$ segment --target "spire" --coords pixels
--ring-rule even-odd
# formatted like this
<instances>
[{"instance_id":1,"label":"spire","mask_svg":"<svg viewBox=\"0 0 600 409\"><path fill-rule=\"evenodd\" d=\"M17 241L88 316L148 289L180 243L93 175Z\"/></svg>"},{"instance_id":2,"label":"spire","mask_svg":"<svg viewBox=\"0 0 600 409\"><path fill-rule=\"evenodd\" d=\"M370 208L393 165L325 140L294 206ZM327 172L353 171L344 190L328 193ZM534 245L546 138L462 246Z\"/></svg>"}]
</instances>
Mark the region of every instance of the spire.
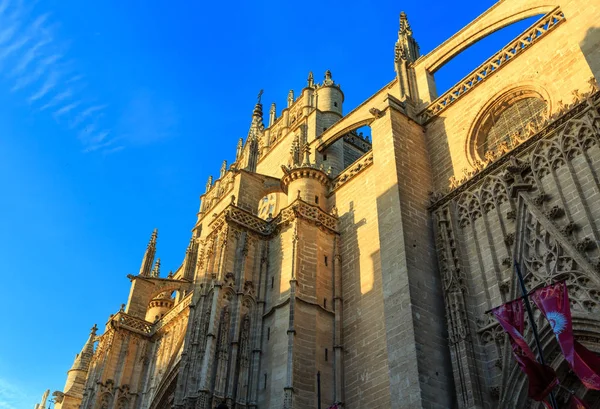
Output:
<instances>
[{"instance_id":1,"label":"spire","mask_svg":"<svg viewBox=\"0 0 600 409\"><path fill-rule=\"evenodd\" d=\"M87 371L94 353L94 346L96 335L97 329L98 329L96 324L90 329L90 334L80 353L77 355L71 368L71 370L76 370Z\"/></svg>"},{"instance_id":2,"label":"spire","mask_svg":"<svg viewBox=\"0 0 600 409\"><path fill-rule=\"evenodd\" d=\"M236 153L236 161L240 159L243 149L243 138L240 138L238 141L238 143Z\"/></svg>"},{"instance_id":3,"label":"spire","mask_svg":"<svg viewBox=\"0 0 600 409\"><path fill-rule=\"evenodd\" d=\"M246 162L244 169L255 173L258 160L259 152L259 146L258 141L262 136L264 129L262 106L261 102L261 97L263 93L262 89L258 95L258 100L253 112L251 124L247 139L248 155L246 158Z\"/></svg>"},{"instance_id":4,"label":"spire","mask_svg":"<svg viewBox=\"0 0 600 409\"><path fill-rule=\"evenodd\" d=\"M160 269L161 263L160 258L157 258L156 262L150 276L158 278L160 275Z\"/></svg>"},{"instance_id":5,"label":"spire","mask_svg":"<svg viewBox=\"0 0 600 409\"><path fill-rule=\"evenodd\" d=\"M419 47L412 35L413 33L406 15L403 11L400 16L398 39L395 45L395 69L400 90L400 99L404 101L408 99L412 101L411 86L410 64L417 60L420 56L419 51Z\"/></svg>"},{"instance_id":6,"label":"spire","mask_svg":"<svg viewBox=\"0 0 600 409\"><path fill-rule=\"evenodd\" d=\"M152 234L142 261L141 267L139 273L140 276L148 276L151 270L155 255L156 251L156 247L158 231L159 230L155 229Z\"/></svg>"},{"instance_id":7,"label":"spire","mask_svg":"<svg viewBox=\"0 0 600 409\"><path fill-rule=\"evenodd\" d=\"M213 184L213 177L211 176L209 176L206 185L206 192L208 192L211 188Z\"/></svg>"},{"instance_id":8,"label":"spire","mask_svg":"<svg viewBox=\"0 0 600 409\"><path fill-rule=\"evenodd\" d=\"M222 165L220 171L220 178L223 178L225 176L227 169L227 160L224 160L222 163Z\"/></svg>"},{"instance_id":9,"label":"spire","mask_svg":"<svg viewBox=\"0 0 600 409\"><path fill-rule=\"evenodd\" d=\"M276 119L276 104L273 102L271 105L269 115L269 127L273 125Z\"/></svg>"},{"instance_id":10,"label":"spire","mask_svg":"<svg viewBox=\"0 0 600 409\"><path fill-rule=\"evenodd\" d=\"M288 108L293 104L294 100L294 91L292 90L290 90L288 94L287 101L287 106Z\"/></svg>"},{"instance_id":11,"label":"spire","mask_svg":"<svg viewBox=\"0 0 600 409\"><path fill-rule=\"evenodd\" d=\"M401 12L399 24L398 39L395 45L395 61L405 60L410 63L416 61L419 57L419 47L416 41L413 37L413 33L409 23L405 12Z\"/></svg>"},{"instance_id":12,"label":"spire","mask_svg":"<svg viewBox=\"0 0 600 409\"><path fill-rule=\"evenodd\" d=\"M314 87L314 81L313 72L311 71L310 70L307 81L308 85L310 88Z\"/></svg>"}]
</instances>

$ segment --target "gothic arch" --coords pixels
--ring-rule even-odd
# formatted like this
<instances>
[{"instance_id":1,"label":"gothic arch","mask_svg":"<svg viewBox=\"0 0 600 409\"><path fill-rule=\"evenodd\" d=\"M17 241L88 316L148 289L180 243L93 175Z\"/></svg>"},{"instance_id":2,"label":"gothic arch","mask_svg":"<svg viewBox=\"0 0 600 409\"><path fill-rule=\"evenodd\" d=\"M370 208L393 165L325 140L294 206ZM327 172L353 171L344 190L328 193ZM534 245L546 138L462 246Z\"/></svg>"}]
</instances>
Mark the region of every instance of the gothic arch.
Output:
<instances>
[{"instance_id":1,"label":"gothic arch","mask_svg":"<svg viewBox=\"0 0 600 409\"><path fill-rule=\"evenodd\" d=\"M175 392L177 383L177 379L179 374L179 367L180 361L178 361L170 372L167 372L167 376L165 376L159 387L155 396L149 408L152 409L170 409L171 407L173 396Z\"/></svg>"}]
</instances>

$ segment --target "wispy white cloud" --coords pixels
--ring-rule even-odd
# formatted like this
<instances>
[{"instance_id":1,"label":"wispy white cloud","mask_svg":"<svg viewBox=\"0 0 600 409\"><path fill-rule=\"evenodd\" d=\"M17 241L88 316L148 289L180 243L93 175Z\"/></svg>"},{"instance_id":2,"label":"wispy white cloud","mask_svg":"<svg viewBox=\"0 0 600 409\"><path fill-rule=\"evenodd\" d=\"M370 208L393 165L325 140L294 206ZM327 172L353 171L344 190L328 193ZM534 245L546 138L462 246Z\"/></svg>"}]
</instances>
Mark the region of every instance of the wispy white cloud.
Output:
<instances>
[{"instance_id":1,"label":"wispy white cloud","mask_svg":"<svg viewBox=\"0 0 600 409\"><path fill-rule=\"evenodd\" d=\"M98 150L102 150L109 147L112 148L112 145L119 139L115 138L113 139L112 139L102 143L92 144L87 147L83 150L84 153L88 153L93 152Z\"/></svg>"},{"instance_id":2,"label":"wispy white cloud","mask_svg":"<svg viewBox=\"0 0 600 409\"><path fill-rule=\"evenodd\" d=\"M75 118L70 125L71 128L75 128L87 119L95 114L102 112L108 105L103 104L101 105L95 105L87 108L80 112Z\"/></svg>"},{"instance_id":3,"label":"wispy white cloud","mask_svg":"<svg viewBox=\"0 0 600 409\"><path fill-rule=\"evenodd\" d=\"M101 101L90 104L89 101L99 100L86 86L84 73L78 72L76 60L69 59L68 39L60 38L60 26L49 13L35 13L33 9L37 0L0 0L0 71L11 83L10 91L25 94L27 102L39 113L47 112L62 126L66 126L75 133L85 148L84 152L116 152L124 149L124 144L117 146L115 141L127 138L111 138L114 126L108 126L106 112L108 106ZM147 114L151 116L160 113L160 109Z\"/></svg>"},{"instance_id":4,"label":"wispy white cloud","mask_svg":"<svg viewBox=\"0 0 600 409\"><path fill-rule=\"evenodd\" d=\"M56 86L58 82L59 75L53 70L49 75L46 80L42 86L39 90L29 97L29 103L34 102L42 98Z\"/></svg>"},{"instance_id":5,"label":"wispy white cloud","mask_svg":"<svg viewBox=\"0 0 600 409\"><path fill-rule=\"evenodd\" d=\"M20 75L24 72L27 68L35 59L39 54L40 49L51 41L48 39L44 39L39 41L27 50L21 58L18 63L11 72L11 75L15 76Z\"/></svg>"},{"instance_id":6,"label":"wispy white cloud","mask_svg":"<svg viewBox=\"0 0 600 409\"><path fill-rule=\"evenodd\" d=\"M73 90L70 88L65 89L67 90L62 91L54 96L50 101L43 105L40 109L40 111L43 111L49 108L53 107L57 105L63 101L73 96Z\"/></svg>"},{"instance_id":7,"label":"wispy white cloud","mask_svg":"<svg viewBox=\"0 0 600 409\"><path fill-rule=\"evenodd\" d=\"M75 101L64 106L54 112L53 115L56 119L71 112L81 104L81 101Z\"/></svg>"}]
</instances>

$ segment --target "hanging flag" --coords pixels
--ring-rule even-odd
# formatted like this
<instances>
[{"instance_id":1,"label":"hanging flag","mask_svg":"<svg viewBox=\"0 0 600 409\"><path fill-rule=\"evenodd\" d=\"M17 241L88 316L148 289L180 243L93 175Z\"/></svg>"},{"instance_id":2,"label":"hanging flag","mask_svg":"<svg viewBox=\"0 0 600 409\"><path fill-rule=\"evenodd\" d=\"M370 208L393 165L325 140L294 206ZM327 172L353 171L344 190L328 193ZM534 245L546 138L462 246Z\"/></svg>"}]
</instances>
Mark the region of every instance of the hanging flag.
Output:
<instances>
[{"instance_id":1,"label":"hanging flag","mask_svg":"<svg viewBox=\"0 0 600 409\"><path fill-rule=\"evenodd\" d=\"M563 354L573 371L588 389L600 390L600 358L582 345L574 339L572 327L572 322L568 292L565 281L559 283L541 288L535 291L532 295L532 299L547 319L558 341Z\"/></svg>"},{"instance_id":2,"label":"hanging flag","mask_svg":"<svg viewBox=\"0 0 600 409\"><path fill-rule=\"evenodd\" d=\"M570 403L569 408L572 409L590 409L588 405L583 401L578 398L574 395L571 395Z\"/></svg>"},{"instance_id":3,"label":"hanging flag","mask_svg":"<svg viewBox=\"0 0 600 409\"><path fill-rule=\"evenodd\" d=\"M527 375L529 382L529 388L528 393L531 398L537 401L543 401L544 399L558 383L558 380L555 372L551 367L538 363L532 351L522 335L524 331L524 305L522 300L518 299L504 304L492 310L493 314L508 335L510 340L513 354L522 371Z\"/></svg>"}]
</instances>

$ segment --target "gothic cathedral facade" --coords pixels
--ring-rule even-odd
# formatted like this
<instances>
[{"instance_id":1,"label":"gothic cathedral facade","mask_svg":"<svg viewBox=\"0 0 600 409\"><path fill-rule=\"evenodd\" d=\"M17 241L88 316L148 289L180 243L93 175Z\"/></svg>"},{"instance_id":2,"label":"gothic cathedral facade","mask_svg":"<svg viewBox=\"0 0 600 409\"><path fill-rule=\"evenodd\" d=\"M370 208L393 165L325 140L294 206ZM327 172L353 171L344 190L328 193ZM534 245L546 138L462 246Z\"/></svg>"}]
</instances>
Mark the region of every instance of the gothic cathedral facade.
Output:
<instances>
[{"instance_id":1,"label":"gothic cathedral facade","mask_svg":"<svg viewBox=\"0 0 600 409\"><path fill-rule=\"evenodd\" d=\"M402 14L395 50L395 78L348 114L343 112L344 93L328 71L320 83L310 74L301 95L288 94L287 106L278 113L274 103L265 116L260 98L254 109L247 139L239 141L235 163L223 163L218 179L209 178L182 265L173 273L161 276L156 231L152 234L138 274L128 276L131 286L128 300L99 331L95 326L69 372L64 390L53 393L57 409L210 409L225 401L230 408L285 409L341 408L448 409L542 408L527 398L527 381L511 358L509 342L487 310L519 295L512 262L520 262L528 287L566 279L571 296L575 337L593 352L600 353L600 3L587 0L502 0L427 55L421 55L406 15ZM509 24L537 15L538 21L447 92L437 96L433 74L450 59L476 41ZM585 389L569 370L548 327L539 321L543 352L564 384L599 409L600 394ZM369 126L370 137L358 131ZM558 392L559 403L567 398Z\"/></svg>"}]
</instances>

